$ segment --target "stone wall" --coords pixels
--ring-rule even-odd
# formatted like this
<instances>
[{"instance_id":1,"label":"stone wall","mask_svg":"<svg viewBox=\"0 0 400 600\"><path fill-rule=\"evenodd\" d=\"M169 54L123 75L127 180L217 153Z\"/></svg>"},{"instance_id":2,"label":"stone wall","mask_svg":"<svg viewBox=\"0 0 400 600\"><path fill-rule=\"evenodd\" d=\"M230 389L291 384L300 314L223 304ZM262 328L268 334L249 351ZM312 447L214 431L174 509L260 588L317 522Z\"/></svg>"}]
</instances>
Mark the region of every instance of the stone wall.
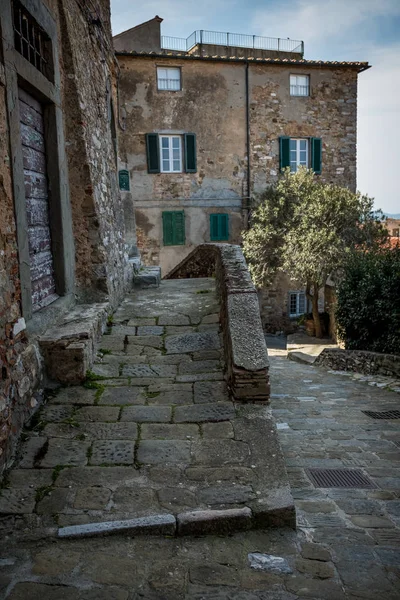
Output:
<instances>
[{"instance_id":1,"label":"stone wall","mask_svg":"<svg viewBox=\"0 0 400 600\"><path fill-rule=\"evenodd\" d=\"M257 294L240 247L228 244L205 244L197 247L190 255L171 271L167 278L172 279L215 276L217 289L220 301L220 320L224 342L226 366L226 376L231 393L236 400L247 402L268 402L270 394L268 355L260 317Z\"/></svg>"},{"instance_id":2,"label":"stone wall","mask_svg":"<svg viewBox=\"0 0 400 600\"><path fill-rule=\"evenodd\" d=\"M322 170L320 178L324 181L347 187L355 191L356 181L357 71L353 69L300 66L287 66L251 65L249 78L251 94L250 100L251 152L250 160L252 191L254 195L263 191L267 185L277 181L279 172L279 137L283 135L293 137L322 137ZM310 96L302 97L290 96L289 74L310 75Z\"/></svg>"},{"instance_id":3,"label":"stone wall","mask_svg":"<svg viewBox=\"0 0 400 600\"><path fill-rule=\"evenodd\" d=\"M44 370L37 337L69 317L75 302L102 300L115 307L130 282L131 273L126 254L122 205L117 183L117 144L116 66L111 40L109 0L96 1L96 14L92 14L86 2L74 0L23 0L28 11L51 28L55 75L54 85L18 55L13 48L12 30L10 2L5 0L0 4L0 13L3 37L0 46L0 370L0 471L12 462L22 425L31 417L42 396ZM24 77L30 84L29 93L45 104L45 121L49 177L53 204L50 215L54 250L64 259L57 262L58 300L33 314L24 308L23 293L27 297L23 276L30 282L29 263L21 258L27 246L27 228L19 225L27 220L23 184L16 187L16 177L22 177L22 156L15 158L20 138L17 93L17 77L24 68ZM58 218L53 220L54 206L60 200ZM22 196L22 204L18 200L16 193ZM59 197L54 193L59 184Z\"/></svg>"},{"instance_id":4,"label":"stone wall","mask_svg":"<svg viewBox=\"0 0 400 600\"><path fill-rule=\"evenodd\" d=\"M99 5L100 24L91 24L89 11L78 7L75 0L64 0L60 4L60 23L62 47L62 59L64 70L64 107L66 139L76 255L76 286L79 301L83 302L109 299L114 306L122 297L126 280L126 252L124 237L123 207L117 183L117 106L113 82L116 76L116 68L111 39L109 4L108 0L103 0Z\"/></svg>"},{"instance_id":5,"label":"stone wall","mask_svg":"<svg viewBox=\"0 0 400 600\"><path fill-rule=\"evenodd\" d=\"M197 245L210 241L209 214L213 212L228 213L230 222L230 243L240 243L240 233L244 226L243 200L247 195L246 170L246 127L244 66L175 61L168 57L154 59L117 56L121 69L121 104L126 111L126 129L120 140L120 166L130 172L131 192L124 194L131 211L135 211L138 243L145 264L160 264L165 275ZM197 151L197 173L172 173L148 174L145 134L153 131L182 133L191 132L196 133ZM162 210L185 210L186 226L186 242L184 246L164 247L162 236ZM156 71L157 66L182 66L182 91L170 92L157 90Z\"/></svg>"},{"instance_id":6,"label":"stone wall","mask_svg":"<svg viewBox=\"0 0 400 600\"><path fill-rule=\"evenodd\" d=\"M336 370L343 371L353 371L370 375L379 375L400 378L400 355L395 355L383 354L374 352L355 350L333 349L325 348L316 360L314 364Z\"/></svg>"}]
</instances>

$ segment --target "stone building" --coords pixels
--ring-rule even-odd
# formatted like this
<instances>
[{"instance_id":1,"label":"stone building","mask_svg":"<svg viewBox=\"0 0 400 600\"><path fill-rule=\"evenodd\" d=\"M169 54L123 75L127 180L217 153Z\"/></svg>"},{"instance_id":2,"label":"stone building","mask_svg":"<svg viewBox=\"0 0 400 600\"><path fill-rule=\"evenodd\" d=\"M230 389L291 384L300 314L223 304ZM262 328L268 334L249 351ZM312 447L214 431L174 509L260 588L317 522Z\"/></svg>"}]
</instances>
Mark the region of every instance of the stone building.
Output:
<instances>
[{"instance_id":1,"label":"stone building","mask_svg":"<svg viewBox=\"0 0 400 600\"><path fill-rule=\"evenodd\" d=\"M357 76L369 66L364 62L325 62L303 59L304 44L298 41L196 31L186 41L160 35L160 17L122 33L113 38L121 70L120 99L126 114L126 128L120 139L120 167L131 186L123 192L125 211L128 221L137 225L137 243L145 263L160 264L164 276L196 245L212 240L240 243L242 230L247 227L250 202L278 178L281 169L289 165L294 172L299 164L311 167L323 180L356 189L356 132ZM273 290L267 290L262 301L264 323L273 322L281 329L288 317L295 317L305 310L304 291L286 279ZM143 27L147 33L147 43L141 47ZM148 43L150 39L155 43L151 49Z\"/></svg>"},{"instance_id":2,"label":"stone building","mask_svg":"<svg viewBox=\"0 0 400 600\"><path fill-rule=\"evenodd\" d=\"M98 312L104 318L108 309L119 302L131 277L124 239L123 211L117 183L117 133L119 116L116 104L118 69L112 46L109 0L3 0L0 4L1 32L0 59L0 413L0 468L10 463L21 426L32 413L40 398L44 372L39 340L47 336L47 349L62 365L64 354L55 352L49 341L57 334L57 325L73 323L78 337L88 337L87 330ZM87 349L88 341L76 344L65 334L61 350L77 354ZM85 316L87 328L81 327Z\"/></svg>"}]
</instances>

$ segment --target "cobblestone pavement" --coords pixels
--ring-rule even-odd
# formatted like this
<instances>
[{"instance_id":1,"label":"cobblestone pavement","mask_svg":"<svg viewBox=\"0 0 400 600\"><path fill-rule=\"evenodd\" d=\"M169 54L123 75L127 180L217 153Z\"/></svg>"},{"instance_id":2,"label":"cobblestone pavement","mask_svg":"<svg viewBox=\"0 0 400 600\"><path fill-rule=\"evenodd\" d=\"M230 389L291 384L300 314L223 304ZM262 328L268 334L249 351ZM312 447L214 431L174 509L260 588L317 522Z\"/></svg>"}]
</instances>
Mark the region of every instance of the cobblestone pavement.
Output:
<instances>
[{"instance_id":1,"label":"cobblestone pavement","mask_svg":"<svg viewBox=\"0 0 400 600\"><path fill-rule=\"evenodd\" d=\"M180 451L179 441L209 440L217 444L207 450L207 459L213 461L218 445L231 440L228 420L207 424L225 430L203 439L205 425L168 439L164 427L180 427L179 421L145 421L146 409L169 409L171 402L167 395L181 385L184 400L174 402L175 408L204 406L203 401L221 385L219 348L189 349L178 363L162 362L182 354L176 342L167 344L166 336L178 336L176 327L185 327L190 334L203 332L218 337L213 317L217 308L210 283L200 282L202 293L188 299L187 317L172 315L176 297L166 298L168 313L161 315L156 293L150 305L142 303L140 321L132 319L129 297L115 316L111 336L104 336L103 350L112 349L95 368L104 378L95 389L80 388L76 396L58 394L45 406L36 427L42 435L28 435L20 465L10 473L9 486L1 491L2 537L0 544L0 597L15 600L185 600L292 600L309 597L316 600L369 599L399 600L400 592L400 420L375 420L361 411L398 410L399 395L325 370L288 361L284 350L271 351L272 410L275 417L296 505L298 524L297 532L286 529L244 532L229 536L185 537L114 537L80 540L31 539L37 521L53 526L55 520L71 523L109 513L120 503L122 514L157 503L158 510L172 511L170 502L198 501L198 480L193 479L193 496L186 494L181 500L178 469L164 466L165 457L152 449L151 456L160 456L158 463L144 466L143 487L121 478L121 470L134 464L142 441L174 441L171 452ZM359 468L376 487L351 489L315 488L307 472L309 468ZM240 461L234 456L232 463L219 468L203 490L228 485L243 492L240 480ZM207 360L207 374L217 374L206 394L195 397L199 374L180 370L182 366ZM135 437L134 448L98 446L97 442L118 441L115 432L134 425L151 436ZM142 384L143 373L132 369L132 364L174 366L173 373L159 372L153 383ZM115 386L115 376L130 390L137 388L134 402ZM151 345L132 343L130 336L151 338ZM141 406L141 418L122 418L125 411L133 412ZM145 357L143 362L129 363L128 356ZM50 442L43 450L38 441L48 436ZM152 310L160 313L157 324L150 315ZM158 491L169 489L171 494L163 498ZM61 469L67 456L72 467ZM128 492L141 488L143 497ZM133 377L140 385L132 386ZM136 327L153 328L139 331Z\"/></svg>"},{"instance_id":2,"label":"cobblestone pavement","mask_svg":"<svg viewBox=\"0 0 400 600\"><path fill-rule=\"evenodd\" d=\"M74 527L60 532L65 536L85 524L143 518L145 527L157 527L157 532L173 534L177 520L179 531L190 526L191 512L218 510L218 515L203 512L202 517L214 533L231 527L234 519L234 530L248 528L252 519L265 524L265 510L275 506L274 492L283 508L283 494L289 490L286 476L282 477L283 461L270 411L261 405L235 406L228 395L224 378L218 305L214 279L164 281L160 288L147 289L128 296L114 315L108 331L100 341L99 357L84 387L61 388L55 391L38 413L32 427L26 431L19 458L0 495L0 514L6 515L3 525L4 534L26 537L26 528L32 538L56 534L59 528ZM268 440L269 457L260 454L263 440ZM234 516L226 510L238 510ZM288 507L293 502L289 493Z\"/></svg>"}]
</instances>

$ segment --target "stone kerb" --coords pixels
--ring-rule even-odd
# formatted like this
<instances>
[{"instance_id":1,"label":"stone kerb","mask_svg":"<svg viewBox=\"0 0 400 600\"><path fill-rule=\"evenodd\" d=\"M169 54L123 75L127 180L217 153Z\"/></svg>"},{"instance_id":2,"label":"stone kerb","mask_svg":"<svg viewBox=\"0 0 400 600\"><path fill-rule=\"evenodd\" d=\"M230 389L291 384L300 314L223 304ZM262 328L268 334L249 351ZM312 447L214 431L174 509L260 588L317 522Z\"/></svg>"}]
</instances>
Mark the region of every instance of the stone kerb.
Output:
<instances>
[{"instance_id":1,"label":"stone kerb","mask_svg":"<svg viewBox=\"0 0 400 600\"><path fill-rule=\"evenodd\" d=\"M400 378L400 355L395 355L359 350L352 350L332 348L326 348L321 353L314 364L336 370L345 371L353 371L369 375L379 375Z\"/></svg>"},{"instance_id":2,"label":"stone kerb","mask_svg":"<svg viewBox=\"0 0 400 600\"><path fill-rule=\"evenodd\" d=\"M227 380L234 398L244 402L268 402L270 396L268 355L262 327L257 294L240 247L227 244L205 244L199 246L166 277L169 279L195 277L208 277L215 274L218 293L221 305L220 319L224 340L225 355L227 367Z\"/></svg>"}]
</instances>

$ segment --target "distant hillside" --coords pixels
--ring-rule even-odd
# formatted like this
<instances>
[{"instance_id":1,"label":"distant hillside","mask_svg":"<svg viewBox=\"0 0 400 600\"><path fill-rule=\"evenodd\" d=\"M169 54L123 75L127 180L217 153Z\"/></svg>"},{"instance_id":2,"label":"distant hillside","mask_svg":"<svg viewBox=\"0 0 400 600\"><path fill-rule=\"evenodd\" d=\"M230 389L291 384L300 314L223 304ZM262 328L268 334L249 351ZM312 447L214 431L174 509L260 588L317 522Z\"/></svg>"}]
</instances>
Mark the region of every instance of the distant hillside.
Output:
<instances>
[{"instance_id":1,"label":"distant hillside","mask_svg":"<svg viewBox=\"0 0 400 600\"><path fill-rule=\"evenodd\" d=\"M400 219L400 213L392 214L388 213L384 213L387 218Z\"/></svg>"}]
</instances>

